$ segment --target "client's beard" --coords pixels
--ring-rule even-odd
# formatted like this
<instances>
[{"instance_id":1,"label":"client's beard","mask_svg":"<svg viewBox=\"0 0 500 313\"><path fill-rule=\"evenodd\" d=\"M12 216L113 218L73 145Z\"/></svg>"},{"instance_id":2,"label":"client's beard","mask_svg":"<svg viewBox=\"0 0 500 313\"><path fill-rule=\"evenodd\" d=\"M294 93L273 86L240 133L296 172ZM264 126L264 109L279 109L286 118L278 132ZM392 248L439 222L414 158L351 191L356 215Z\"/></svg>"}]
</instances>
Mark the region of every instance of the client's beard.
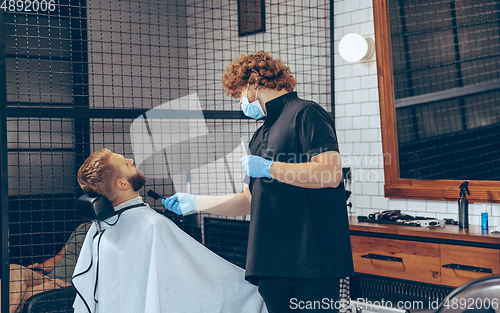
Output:
<instances>
[{"instance_id":1,"label":"client's beard","mask_svg":"<svg viewBox=\"0 0 500 313\"><path fill-rule=\"evenodd\" d=\"M128 180L132 187L134 191L137 191L143 187L145 183L145 176L141 173L143 172L138 171L137 173L132 176L128 178Z\"/></svg>"}]
</instances>

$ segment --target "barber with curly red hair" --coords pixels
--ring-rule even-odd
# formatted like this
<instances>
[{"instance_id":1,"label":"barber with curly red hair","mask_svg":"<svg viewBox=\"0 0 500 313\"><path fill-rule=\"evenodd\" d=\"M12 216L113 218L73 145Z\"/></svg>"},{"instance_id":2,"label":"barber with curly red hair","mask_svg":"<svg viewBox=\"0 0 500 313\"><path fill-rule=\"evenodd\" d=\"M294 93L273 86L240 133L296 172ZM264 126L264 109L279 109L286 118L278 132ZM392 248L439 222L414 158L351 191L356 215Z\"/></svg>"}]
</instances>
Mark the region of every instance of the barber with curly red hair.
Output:
<instances>
[{"instance_id":1,"label":"barber with curly red hair","mask_svg":"<svg viewBox=\"0 0 500 313\"><path fill-rule=\"evenodd\" d=\"M195 211L234 216L251 214L246 270L246 279L259 286L259 290L270 313L325 310L332 312L339 297L339 278L353 275L352 255L339 149L333 121L327 112L316 102L300 99L295 91L296 80L291 73L290 68L269 53L261 51L252 54L241 55L228 66L224 74L223 83L226 94L239 100L244 114L253 119L263 120L263 124L254 134L250 142L251 154L240 159L244 169L251 179L249 184L242 193L223 196L198 196L180 193L162 201L166 208L179 214Z\"/></svg>"}]
</instances>

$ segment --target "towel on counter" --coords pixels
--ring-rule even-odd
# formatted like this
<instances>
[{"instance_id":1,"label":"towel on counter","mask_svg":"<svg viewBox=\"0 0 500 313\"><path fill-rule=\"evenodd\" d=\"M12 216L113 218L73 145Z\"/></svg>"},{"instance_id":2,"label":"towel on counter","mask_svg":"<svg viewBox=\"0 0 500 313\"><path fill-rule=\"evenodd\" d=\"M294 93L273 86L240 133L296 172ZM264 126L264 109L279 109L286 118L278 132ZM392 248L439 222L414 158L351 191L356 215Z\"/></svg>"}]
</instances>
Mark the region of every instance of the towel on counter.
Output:
<instances>
[{"instance_id":1,"label":"towel on counter","mask_svg":"<svg viewBox=\"0 0 500 313\"><path fill-rule=\"evenodd\" d=\"M244 279L244 270L228 262L206 248L179 228L169 219L157 213L147 205L122 212L121 217L114 216L106 221L113 227L101 222L102 232L98 232L95 222L87 234L73 276L73 283L78 292L73 306L76 313L168 313L197 313L257 313L268 312L256 288ZM138 197L120 205L114 210L142 202L142 198Z\"/></svg>"}]
</instances>

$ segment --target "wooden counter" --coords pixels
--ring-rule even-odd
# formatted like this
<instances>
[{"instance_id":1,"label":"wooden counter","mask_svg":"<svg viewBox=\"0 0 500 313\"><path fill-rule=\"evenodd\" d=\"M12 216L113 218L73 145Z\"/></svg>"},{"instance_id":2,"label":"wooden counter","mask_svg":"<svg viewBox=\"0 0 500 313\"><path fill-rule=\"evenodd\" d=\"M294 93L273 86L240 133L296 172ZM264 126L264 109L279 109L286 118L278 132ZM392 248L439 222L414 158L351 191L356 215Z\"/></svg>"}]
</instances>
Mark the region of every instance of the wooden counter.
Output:
<instances>
[{"instance_id":1,"label":"wooden counter","mask_svg":"<svg viewBox=\"0 0 500 313\"><path fill-rule=\"evenodd\" d=\"M477 278L492 275L500 274L500 233L482 233L479 226L472 226L468 229L459 229L458 225L449 225L434 228L357 222L357 216L349 219L354 265L356 272L374 275L448 286L458 286Z\"/></svg>"},{"instance_id":2,"label":"wooden counter","mask_svg":"<svg viewBox=\"0 0 500 313\"><path fill-rule=\"evenodd\" d=\"M351 234L362 235L368 233L372 237L395 238L404 238L408 240L412 240L428 242L457 244L461 244L469 246L487 247L500 249L500 233L482 233L480 226L472 225L467 229L461 229L456 225L447 225L443 227L421 227L398 225L381 224L362 222L358 222L357 217L350 217L349 220Z\"/></svg>"}]
</instances>

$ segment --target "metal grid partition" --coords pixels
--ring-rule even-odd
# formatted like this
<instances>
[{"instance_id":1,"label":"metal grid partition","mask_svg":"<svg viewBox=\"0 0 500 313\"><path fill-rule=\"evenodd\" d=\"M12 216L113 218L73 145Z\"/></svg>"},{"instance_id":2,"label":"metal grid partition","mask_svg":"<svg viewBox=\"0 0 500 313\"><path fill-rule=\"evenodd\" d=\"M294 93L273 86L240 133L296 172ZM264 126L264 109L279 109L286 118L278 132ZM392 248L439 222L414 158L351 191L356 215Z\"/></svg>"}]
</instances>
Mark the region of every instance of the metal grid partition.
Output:
<instances>
[{"instance_id":1,"label":"metal grid partition","mask_svg":"<svg viewBox=\"0 0 500 313\"><path fill-rule=\"evenodd\" d=\"M374 276L365 274L357 274L351 281L351 295L352 299L361 299L367 303L372 303L382 300L386 301L384 305L391 308L412 311L416 311L424 309L436 309L438 306L454 288L452 287L435 285L408 281L383 277ZM397 307L397 303L406 305L409 307Z\"/></svg>"},{"instance_id":2,"label":"metal grid partition","mask_svg":"<svg viewBox=\"0 0 500 313\"><path fill-rule=\"evenodd\" d=\"M150 188L165 197L179 191L217 196L243 190L243 173L239 160L243 153L240 144L241 137L248 139L260 124L242 115L237 101L225 96L222 87L222 73L231 60L241 54L263 50L272 52L290 66L298 82L297 91L302 98L314 100L332 112L332 65L331 40L333 7L329 1L265 1L265 31L239 37L237 17L244 18L247 14L238 11L240 1L218 0L191 1L43 0L27 7L28 1L6 1L0 12L0 98L2 221L2 311L12 312L16 309L16 296L22 303L32 296L39 272L30 270L31 276L22 276L13 282L26 287L14 287L9 278L17 277L11 267L26 269L35 263L41 264L59 253L72 233L83 222L75 212L75 201L82 193L76 179L77 170L90 153L104 147L134 159L147 178L142 197L154 208L161 209L162 205L145 195ZM204 231L203 215L179 217L163 212L199 241L217 245ZM56 297L40 309L44 312L65 312L72 309L61 307ZM55 286L47 283L37 288L44 292L54 288L64 289L60 282ZM242 238L240 233L225 232L223 241L232 242L231 237ZM240 253L235 263L243 266L245 250ZM70 293L62 295L71 306Z\"/></svg>"}]
</instances>

